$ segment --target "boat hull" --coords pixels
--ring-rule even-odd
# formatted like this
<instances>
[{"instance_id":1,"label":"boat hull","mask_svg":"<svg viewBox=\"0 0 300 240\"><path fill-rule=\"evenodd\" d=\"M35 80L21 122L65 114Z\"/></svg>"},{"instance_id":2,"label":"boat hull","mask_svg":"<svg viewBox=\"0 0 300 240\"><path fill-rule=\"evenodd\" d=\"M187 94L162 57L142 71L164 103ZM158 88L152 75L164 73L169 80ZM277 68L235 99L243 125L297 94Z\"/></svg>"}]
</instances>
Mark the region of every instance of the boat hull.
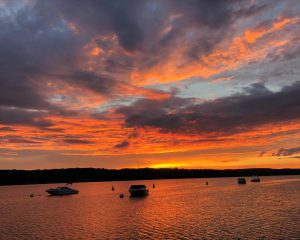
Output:
<instances>
[{"instance_id":1,"label":"boat hull","mask_svg":"<svg viewBox=\"0 0 300 240\"><path fill-rule=\"evenodd\" d=\"M149 190L148 189L144 189L142 190L129 190L131 198L132 197L143 197L148 195L149 194Z\"/></svg>"},{"instance_id":2,"label":"boat hull","mask_svg":"<svg viewBox=\"0 0 300 240\"><path fill-rule=\"evenodd\" d=\"M74 189L66 191L64 191L53 189L49 189L45 191L48 193L52 196L60 196L69 195L78 194L79 192L79 191Z\"/></svg>"},{"instance_id":3,"label":"boat hull","mask_svg":"<svg viewBox=\"0 0 300 240\"><path fill-rule=\"evenodd\" d=\"M251 182L260 182L260 179L252 179Z\"/></svg>"},{"instance_id":4,"label":"boat hull","mask_svg":"<svg viewBox=\"0 0 300 240\"><path fill-rule=\"evenodd\" d=\"M242 178L240 180L239 178L237 182L239 183L237 184L246 184L246 179Z\"/></svg>"}]
</instances>

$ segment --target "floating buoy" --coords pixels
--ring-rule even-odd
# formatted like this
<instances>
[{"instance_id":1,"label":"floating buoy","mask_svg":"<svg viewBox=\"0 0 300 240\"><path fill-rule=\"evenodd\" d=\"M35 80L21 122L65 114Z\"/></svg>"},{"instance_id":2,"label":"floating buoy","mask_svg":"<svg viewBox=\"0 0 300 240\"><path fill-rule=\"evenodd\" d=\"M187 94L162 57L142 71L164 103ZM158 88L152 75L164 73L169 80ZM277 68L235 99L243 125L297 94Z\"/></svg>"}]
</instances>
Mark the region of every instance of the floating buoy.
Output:
<instances>
[{"instance_id":1,"label":"floating buoy","mask_svg":"<svg viewBox=\"0 0 300 240\"><path fill-rule=\"evenodd\" d=\"M124 196L123 192L122 194L119 195L120 198L123 198Z\"/></svg>"},{"instance_id":2,"label":"floating buoy","mask_svg":"<svg viewBox=\"0 0 300 240\"><path fill-rule=\"evenodd\" d=\"M208 181L206 181L206 185L208 185Z\"/></svg>"},{"instance_id":3,"label":"floating buoy","mask_svg":"<svg viewBox=\"0 0 300 240\"><path fill-rule=\"evenodd\" d=\"M153 188L155 188L155 184L153 184Z\"/></svg>"},{"instance_id":4,"label":"floating buoy","mask_svg":"<svg viewBox=\"0 0 300 240\"><path fill-rule=\"evenodd\" d=\"M112 191L116 190L115 189L113 185L112 187Z\"/></svg>"},{"instance_id":5,"label":"floating buoy","mask_svg":"<svg viewBox=\"0 0 300 240\"><path fill-rule=\"evenodd\" d=\"M30 194L31 199L33 196L34 198L34 194Z\"/></svg>"}]
</instances>

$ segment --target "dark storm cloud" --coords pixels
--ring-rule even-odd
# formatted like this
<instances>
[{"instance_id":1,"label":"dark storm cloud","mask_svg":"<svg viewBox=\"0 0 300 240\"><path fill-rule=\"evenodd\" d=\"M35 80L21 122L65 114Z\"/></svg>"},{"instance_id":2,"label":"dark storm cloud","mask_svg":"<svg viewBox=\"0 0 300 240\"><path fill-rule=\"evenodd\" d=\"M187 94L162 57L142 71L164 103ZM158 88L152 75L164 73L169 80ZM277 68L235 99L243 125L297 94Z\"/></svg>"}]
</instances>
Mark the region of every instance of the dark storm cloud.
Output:
<instances>
[{"instance_id":1,"label":"dark storm cloud","mask_svg":"<svg viewBox=\"0 0 300 240\"><path fill-rule=\"evenodd\" d=\"M62 140L66 143L71 144L92 144L93 142L88 140L72 138L70 138Z\"/></svg>"},{"instance_id":2,"label":"dark storm cloud","mask_svg":"<svg viewBox=\"0 0 300 240\"><path fill-rule=\"evenodd\" d=\"M139 136L139 134L137 129L133 129L133 131L128 135L128 139L132 139L140 137Z\"/></svg>"},{"instance_id":3,"label":"dark storm cloud","mask_svg":"<svg viewBox=\"0 0 300 240\"><path fill-rule=\"evenodd\" d=\"M300 153L300 145L299 147L291 148L282 148L280 149L276 152L271 155L273 156L289 156L295 154Z\"/></svg>"},{"instance_id":4,"label":"dark storm cloud","mask_svg":"<svg viewBox=\"0 0 300 240\"><path fill-rule=\"evenodd\" d=\"M228 22L229 22L232 17L232 11L234 13L233 4L238 1L230 0L217 0L213 1L197 0L189 0L185 1L177 0L171 0L167 3L176 11L174 12L189 13L187 16L192 23L197 24L208 26L215 28L221 27Z\"/></svg>"},{"instance_id":5,"label":"dark storm cloud","mask_svg":"<svg viewBox=\"0 0 300 240\"><path fill-rule=\"evenodd\" d=\"M177 0L179 1L168 1L169 7L173 13L182 15L183 17L176 21L174 28L177 34L170 32L171 35L167 36L170 43L175 37L178 38L178 34L183 34L188 29L203 29L199 35L196 30L188 37L190 41L188 49L186 53L187 57L192 59L199 60L199 57L211 51L217 43L224 39L226 33L229 33L228 29L234 18L235 10L234 12L233 5L234 1L201 1L193 0L183 1Z\"/></svg>"},{"instance_id":6,"label":"dark storm cloud","mask_svg":"<svg viewBox=\"0 0 300 240\"><path fill-rule=\"evenodd\" d=\"M129 146L131 143L132 139L135 139L139 137L139 134L137 129L133 129L131 133L126 137L128 138L124 140L120 143L115 145L114 148L118 148L121 149L129 147Z\"/></svg>"},{"instance_id":7,"label":"dark storm cloud","mask_svg":"<svg viewBox=\"0 0 300 240\"><path fill-rule=\"evenodd\" d=\"M44 98L41 89L43 85L42 77L60 68L60 62L67 62L70 66L75 52L74 43L71 39L72 37L69 32L65 30L64 24L54 15L52 19L43 12L39 11L36 5L32 9L28 7L15 12L11 11L8 15L4 13L0 15L0 105L28 108L43 108L50 105Z\"/></svg>"},{"instance_id":8,"label":"dark storm cloud","mask_svg":"<svg viewBox=\"0 0 300 240\"><path fill-rule=\"evenodd\" d=\"M127 148L130 144L128 141L124 140L124 141L120 143L115 145L114 147L117 148L121 148L119 149L123 148Z\"/></svg>"},{"instance_id":9,"label":"dark storm cloud","mask_svg":"<svg viewBox=\"0 0 300 240\"><path fill-rule=\"evenodd\" d=\"M196 58L211 51L215 45L225 38L232 23L239 18L257 14L266 6L264 5L254 5L247 1L241 2L234 0L222 0L208 1L204 0L170 1L153 1L147 0L143 1L133 0L95 1L89 0L85 1L75 0L56 0L54 1L40 1L40 5L42 9L51 9L59 14L69 21L76 24L87 38L89 38L110 34L116 34L120 46L129 51L137 51L146 54L138 57L134 56L126 61L139 68L152 66L159 63L164 57L168 55L184 41L190 45L187 51L187 57ZM106 59L108 66L117 64L118 60L110 57ZM170 31L165 34L161 34L166 27L171 27ZM100 47L106 49L106 44L101 44L101 40L98 40ZM177 16L175 20L169 20Z\"/></svg>"},{"instance_id":10,"label":"dark storm cloud","mask_svg":"<svg viewBox=\"0 0 300 240\"><path fill-rule=\"evenodd\" d=\"M232 34L231 26L237 19L251 16L257 14L267 7L267 5L258 5L252 4L248 1L224 0L207 1L191 0L184 1L178 0L167 1L168 11L172 14L182 15L182 17L175 21L173 25L173 30L169 32L162 41L166 46L166 43L170 44L174 40L180 38L180 35L187 35L186 39L189 41L186 53L186 57L190 58L190 60L195 60L199 61L202 56L212 51L216 45Z\"/></svg>"},{"instance_id":11,"label":"dark storm cloud","mask_svg":"<svg viewBox=\"0 0 300 240\"><path fill-rule=\"evenodd\" d=\"M69 75L68 77L67 77L72 84L82 87L86 88L95 92L98 93L105 95L110 95L121 83L118 81L113 79L108 76L102 76L94 72L86 71L77 71Z\"/></svg>"},{"instance_id":12,"label":"dark storm cloud","mask_svg":"<svg viewBox=\"0 0 300 240\"><path fill-rule=\"evenodd\" d=\"M0 86L1 84L0 93L0 106L18 107L27 108L34 108L39 109L47 107L49 105L38 92L31 84L32 84L26 76L22 77L12 73L8 74L2 72L0 66ZM12 69L8 71L14 71L13 67Z\"/></svg>"},{"instance_id":13,"label":"dark storm cloud","mask_svg":"<svg viewBox=\"0 0 300 240\"><path fill-rule=\"evenodd\" d=\"M291 61L291 60L299 57L300 51L300 47L298 43L299 43L300 39L300 23L298 23L297 26L294 31L296 37L292 38L287 45L282 51L273 52L269 53L267 57L272 61Z\"/></svg>"},{"instance_id":14,"label":"dark storm cloud","mask_svg":"<svg viewBox=\"0 0 300 240\"><path fill-rule=\"evenodd\" d=\"M42 1L41 6L45 8L49 7L56 10L66 18L71 21L82 27L85 32L93 36L99 34L115 33L118 37L119 42L121 46L128 50L134 50L138 48L143 40L143 31L139 23L139 18L141 15L147 1L131 0L117 0L111 1L101 0L97 1L89 0L84 1L78 0L55 0L53 1Z\"/></svg>"},{"instance_id":15,"label":"dark storm cloud","mask_svg":"<svg viewBox=\"0 0 300 240\"><path fill-rule=\"evenodd\" d=\"M6 8L0 9L0 123L5 124L22 124L39 127L48 127L54 125L49 121L44 119L47 115L60 114L67 114L68 111L53 105L46 98L47 83L45 79L61 70L63 61L71 66L73 62L76 51L77 41L73 40L72 36L66 28L64 23L55 15L47 14L47 9L39 10L39 0L35 6L25 6L15 11L13 2Z\"/></svg>"},{"instance_id":16,"label":"dark storm cloud","mask_svg":"<svg viewBox=\"0 0 300 240\"><path fill-rule=\"evenodd\" d=\"M0 142L11 143L16 143L33 144L37 144L41 143L40 141L30 140L32 139L27 139L23 137L19 136L14 136L6 135L8 136L4 136L0 137Z\"/></svg>"},{"instance_id":17,"label":"dark storm cloud","mask_svg":"<svg viewBox=\"0 0 300 240\"><path fill-rule=\"evenodd\" d=\"M203 27L204 34L197 36L191 43L191 49L197 49L198 53L205 52L218 42L215 38L221 38L216 32L227 27L235 18L236 13L242 10L254 12L253 6L245 4L236 4L236 1L152 1L124 0L104 1L55 0L51 1L41 0L32 5L25 6L17 11L13 9L4 12L0 16L0 74L1 92L0 104L11 105L20 107L29 106L41 107L48 104L42 96L41 83L36 77L51 75L66 70L76 71L76 62L79 57L78 53L81 48L92 39L107 34L116 34L120 45L127 50L138 50L148 54L148 59L154 54L153 59L149 60L149 64L155 64L160 59L157 55L164 54L167 45L161 43L166 41L170 43L178 38L187 28L194 27L198 28ZM169 20L170 16L178 13L182 16L172 24L172 30L165 36L161 36L161 32ZM79 34L72 34L67 23L75 23L80 29ZM107 57L106 62L120 68L127 66L117 65L118 60ZM170 52L173 45L169 44ZM104 49L109 46L101 45ZM128 64L133 60L127 59ZM141 64L139 58L137 65Z\"/></svg>"},{"instance_id":18,"label":"dark storm cloud","mask_svg":"<svg viewBox=\"0 0 300 240\"><path fill-rule=\"evenodd\" d=\"M292 85L284 87L280 92L273 92L265 88L264 84L254 84L251 88L247 89L244 93L214 100L200 103L195 102L195 99L184 99L172 96L170 99L158 100L143 99L138 101L131 106L121 107L115 111L125 116L125 124L129 127L151 127L156 128L163 132L190 134L196 134L205 133L217 135L229 135L250 130L255 127L265 124L295 120L300 118L300 82L297 82Z\"/></svg>"},{"instance_id":19,"label":"dark storm cloud","mask_svg":"<svg viewBox=\"0 0 300 240\"><path fill-rule=\"evenodd\" d=\"M91 38L97 35L114 32L118 34L120 42L125 48L134 49L138 43L140 36L138 22L132 19L137 13L142 1L130 1L127 6L127 1L84 1L38 1L32 5L20 2L25 5L16 12L14 3L7 2L6 8L0 8L0 106L11 107L10 112L15 108L21 108L25 111L28 109L49 110L49 114L53 114L50 110L55 107L46 98L46 93L48 89L47 80L56 81L67 81L68 84L75 85L85 88L92 89L98 93L107 95L115 89L116 81L109 77L94 73L82 71L76 64L82 47L89 42ZM67 20L73 20L81 26L91 30L89 35L86 31L79 35L73 34L69 28ZM59 79L61 75L66 75L70 72L74 72L70 78Z\"/></svg>"},{"instance_id":20,"label":"dark storm cloud","mask_svg":"<svg viewBox=\"0 0 300 240\"><path fill-rule=\"evenodd\" d=\"M160 63L184 42L188 45L186 53L187 57L194 60L212 50L219 41L224 39L231 25L237 18L243 17L260 12L261 6L251 5L248 0L241 3L232 0L202 1L191 0L185 1L115 0L111 1L75 0L39 0L41 1L8 2L0 11L0 104L0 122L8 124L27 124L35 126L52 124L43 120L36 120L37 114L28 110L44 111L43 116L66 113L63 109L59 110L48 98L52 90L47 84L49 79L55 81L86 88L108 97L114 93L125 91L122 87L133 69L142 70ZM81 59L81 52L84 46L93 41L105 50L114 50L108 42L102 41L100 37L113 34L117 36L118 43L122 48L135 54L125 56L118 52L114 55L105 57L95 72L83 70L79 63ZM70 22L80 29L75 34L69 26ZM121 74L123 83L115 78L111 73ZM162 35L162 31L170 26L170 31ZM20 114L23 110L24 116Z\"/></svg>"},{"instance_id":21,"label":"dark storm cloud","mask_svg":"<svg viewBox=\"0 0 300 240\"><path fill-rule=\"evenodd\" d=\"M27 125L41 128L45 128L50 127L54 125L55 124L48 120L47 121L44 117L48 114L45 113L40 111L28 110L13 108L0 107L0 124L11 125Z\"/></svg>"},{"instance_id":22,"label":"dark storm cloud","mask_svg":"<svg viewBox=\"0 0 300 240\"><path fill-rule=\"evenodd\" d=\"M263 152L262 150L259 154L259 158L260 157L264 156L267 152L263 150Z\"/></svg>"},{"instance_id":23,"label":"dark storm cloud","mask_svg":"<svg viewBox=\"0 0 300 240\"><path fill-rule=\"evenodd\" d=\"M1 127L0 130L0 132L15 132L15 130L13 128L9 127Z\"/></svg>"}]
</instances>

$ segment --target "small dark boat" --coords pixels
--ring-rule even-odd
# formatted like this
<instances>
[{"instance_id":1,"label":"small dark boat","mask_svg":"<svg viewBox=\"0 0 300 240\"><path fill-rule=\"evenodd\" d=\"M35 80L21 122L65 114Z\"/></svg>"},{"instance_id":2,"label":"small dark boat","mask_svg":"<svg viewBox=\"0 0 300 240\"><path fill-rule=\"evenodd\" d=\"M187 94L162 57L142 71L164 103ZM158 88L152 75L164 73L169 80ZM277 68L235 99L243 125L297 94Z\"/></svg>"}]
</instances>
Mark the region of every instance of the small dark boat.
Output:
<instances>
[{"instance_id":1,"label":"small dark boat","mask_svg":"<svg viewBox=\"0 0 300 240\"><path fill-rule=\"evenodd\" d=\"M55 188L51 188L45 191L48 193L53 196L61 196L65 195L78 194L79 192L78 190L67 187L59 187Z\"/></svg>"},{"instance_id":2,"label":"small dark boat","mask_svg":"<svg viewBox=\"0 0 300 240\"><path fill-rule=\"evenodd\" d=\"M129 190L131 198L132 197L140 197L147 196L149 193L149 191L145 185L132 185Z\"/></svg>"},{"instance_id":3,"label":"small dark boat","mask_svg":"<svg viewBox=\"0 0 300 240\"><path fill-rule=\"evenodd\" d=\"M237 184L246 184L246 179L244 178L238 178L237 182L239 183Z\"/></svg>"},{"instance_id":4,"label":"small dark boat","mask_svg":"<svg viewBox=\"0 0 300 240\"><path fill-rule=\"evenodd\" d=\"M253 176L251 180L251 182L260 182L260 177L256 176Z\"/></svg>"}]
</instances>

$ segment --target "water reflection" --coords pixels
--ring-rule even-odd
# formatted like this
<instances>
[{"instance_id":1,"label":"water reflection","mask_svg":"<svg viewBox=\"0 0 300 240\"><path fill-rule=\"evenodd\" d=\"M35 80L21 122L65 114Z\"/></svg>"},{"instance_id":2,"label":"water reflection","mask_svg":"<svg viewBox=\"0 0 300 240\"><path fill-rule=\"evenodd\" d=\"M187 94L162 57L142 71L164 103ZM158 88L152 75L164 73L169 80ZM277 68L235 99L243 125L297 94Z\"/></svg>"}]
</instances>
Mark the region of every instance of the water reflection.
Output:
<instances>
[{"instance_id":1,"label":"water reflection","mask_svg":"<svg viewBox=\"0 0 300 240\"><path fill-rule=\"evenodd\" d=\"M6 186L0 187L0 239L239 239L297 239L300 234L299 226L300 222L300 177L264 177L260 184L249 183L240 187L236 182L236 178L209 179L209 186L204 179L184 179L168 180L134 181L94 183L77 183L73 186L79 190L80 194L61 197L46 197L45 189L58 187L58 184L17 186ZM152 187L147 197L139 198L131 198L128 191L132 184L145 184L148 188ZM120 199L120 194L124 194L124 198ZM35 194L31 199L28 194ZM115 191L111 190L114 185Z\"/></svg>"}]
</instances>

